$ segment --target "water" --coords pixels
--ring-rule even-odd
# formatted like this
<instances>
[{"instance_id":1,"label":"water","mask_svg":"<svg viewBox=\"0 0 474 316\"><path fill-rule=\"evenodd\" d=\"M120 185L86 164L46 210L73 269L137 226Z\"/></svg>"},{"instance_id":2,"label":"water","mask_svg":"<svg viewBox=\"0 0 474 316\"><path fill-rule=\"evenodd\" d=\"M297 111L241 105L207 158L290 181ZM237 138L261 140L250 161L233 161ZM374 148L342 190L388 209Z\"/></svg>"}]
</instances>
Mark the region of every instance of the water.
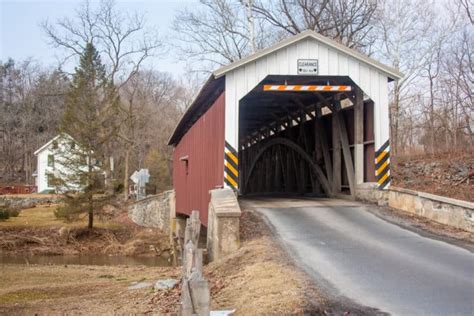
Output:
<instances>
[{"instance_id":1,"label":"water","mask_svg":"<svg viewBox=\"0 0 474 316\"><path fill-rule=\"evenodd\" d=\"M171 264L166 257L143 257L121 256L93 255L78 256L66 255L36 255L30 256L12 255L0 254L0 264L27 264L58 265L93 265L108 266L125 265L134 266L138 265L153 266L171 266Z\"/></svg>"}]
</instances>

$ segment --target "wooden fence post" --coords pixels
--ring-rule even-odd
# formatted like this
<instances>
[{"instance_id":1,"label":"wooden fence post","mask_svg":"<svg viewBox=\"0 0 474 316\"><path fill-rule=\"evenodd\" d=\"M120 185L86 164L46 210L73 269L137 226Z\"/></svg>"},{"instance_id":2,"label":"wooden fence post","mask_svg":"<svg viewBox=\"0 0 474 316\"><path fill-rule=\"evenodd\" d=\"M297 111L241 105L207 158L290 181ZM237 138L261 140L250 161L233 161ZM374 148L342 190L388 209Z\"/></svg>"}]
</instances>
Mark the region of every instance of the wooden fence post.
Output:
<instances>
[{"instance_id":1,"label":"wooden fence post","mask_svg":"<svg viewBox=\"0 0 474 316\"><path fill-rule=\"evenodd\" d=\"M210 311L210 294L208 281L204 279L202 274L203 264L203 250L198 248L199 237L201 224L198 211L192 211L191 216L187 219L185 233L185 237L183 253L183 272L181 298L181 315L186 316L198 315L199 316L209 315Z\"/></svg>"}]
</instances>

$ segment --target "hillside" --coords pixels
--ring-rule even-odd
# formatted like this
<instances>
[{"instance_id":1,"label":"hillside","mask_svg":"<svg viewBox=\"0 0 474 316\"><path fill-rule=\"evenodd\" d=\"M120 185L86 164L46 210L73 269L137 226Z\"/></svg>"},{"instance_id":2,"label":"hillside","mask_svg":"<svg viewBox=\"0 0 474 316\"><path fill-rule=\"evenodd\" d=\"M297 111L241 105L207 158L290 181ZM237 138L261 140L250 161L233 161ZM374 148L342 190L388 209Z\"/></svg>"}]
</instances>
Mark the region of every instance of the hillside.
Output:
<instances>
[{"instance_id":1,"label":"hillside","mask_svg":"<svg viewBox=\"0 0 474 316\"><path fill-rule=\"evenodd\" d=\"M474 201L474 156L467 153L454 154L453 152L448 154L440 154L433 157L422 156L404 157L400 157L396 163L392 166L393 185L405 188L468 201Z\"/></svg>"}]
</instances>

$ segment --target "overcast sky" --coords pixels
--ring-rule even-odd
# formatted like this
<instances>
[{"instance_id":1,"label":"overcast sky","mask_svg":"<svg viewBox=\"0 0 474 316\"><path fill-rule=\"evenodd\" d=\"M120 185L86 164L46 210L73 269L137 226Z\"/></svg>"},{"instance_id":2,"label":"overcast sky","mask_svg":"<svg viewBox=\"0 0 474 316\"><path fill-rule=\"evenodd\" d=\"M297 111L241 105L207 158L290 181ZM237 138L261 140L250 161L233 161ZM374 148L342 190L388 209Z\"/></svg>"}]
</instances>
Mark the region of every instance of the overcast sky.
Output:
<instances>
[{"instance_id":1,"label":"overcast sky","mask_svg":"<svg viewBox=\"0 0 474 316\"><path fill-rule=\"evenodd\" d=\"M16 60L22 60L30 57L47 66L55 66L60 55L60 51L49 46L47 39L39 24L46 19L53 21L66 16L72 17L75 9L81 1L75 0L0 0L0 32L1 36L0 51L0 60L5 61L10 57ZM147 24L158 28L159 33L165 35L170 33L172 20L177 10L195 2L195 0L117 0L117 7L126 12L137 11L146 13ZM166 56L156 57L148 61L148 65L158 70L179 74L184 72L184 63L177 63L172 54L166 54ZM99 2L94 0L90 2Z\"/></svg>"}]
</instances>

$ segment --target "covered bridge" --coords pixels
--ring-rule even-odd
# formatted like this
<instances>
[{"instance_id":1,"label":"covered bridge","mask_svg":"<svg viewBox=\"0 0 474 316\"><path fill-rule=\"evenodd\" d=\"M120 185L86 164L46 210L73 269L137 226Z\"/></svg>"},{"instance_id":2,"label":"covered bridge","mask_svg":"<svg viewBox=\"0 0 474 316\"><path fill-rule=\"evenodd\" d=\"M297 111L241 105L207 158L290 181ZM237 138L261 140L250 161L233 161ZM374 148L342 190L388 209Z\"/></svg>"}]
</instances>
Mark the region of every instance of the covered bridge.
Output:
<instances>
[{"instance_id":1,"label":"covered bridge","mask_svg":"<svg viewBox=\"0 0 474 316\"><path fill-rule=\"evenodd\" d=\"M333 197L339 194L349 194L355 196L358 187L364 183L377 183L379 189L387 188L390 184L388 83L402 78L399 72L360 53L312 31L306 31L215 71L204 85L195 100L182 117L169 141L174 148L173 157L173 181L176 192L176 212L189 215L192 210L200 210L203 222L207 224L207 210L210 197L209 190L225 186L229 187L241 195L277 193Z\"/></svg>"}]
</instances>

